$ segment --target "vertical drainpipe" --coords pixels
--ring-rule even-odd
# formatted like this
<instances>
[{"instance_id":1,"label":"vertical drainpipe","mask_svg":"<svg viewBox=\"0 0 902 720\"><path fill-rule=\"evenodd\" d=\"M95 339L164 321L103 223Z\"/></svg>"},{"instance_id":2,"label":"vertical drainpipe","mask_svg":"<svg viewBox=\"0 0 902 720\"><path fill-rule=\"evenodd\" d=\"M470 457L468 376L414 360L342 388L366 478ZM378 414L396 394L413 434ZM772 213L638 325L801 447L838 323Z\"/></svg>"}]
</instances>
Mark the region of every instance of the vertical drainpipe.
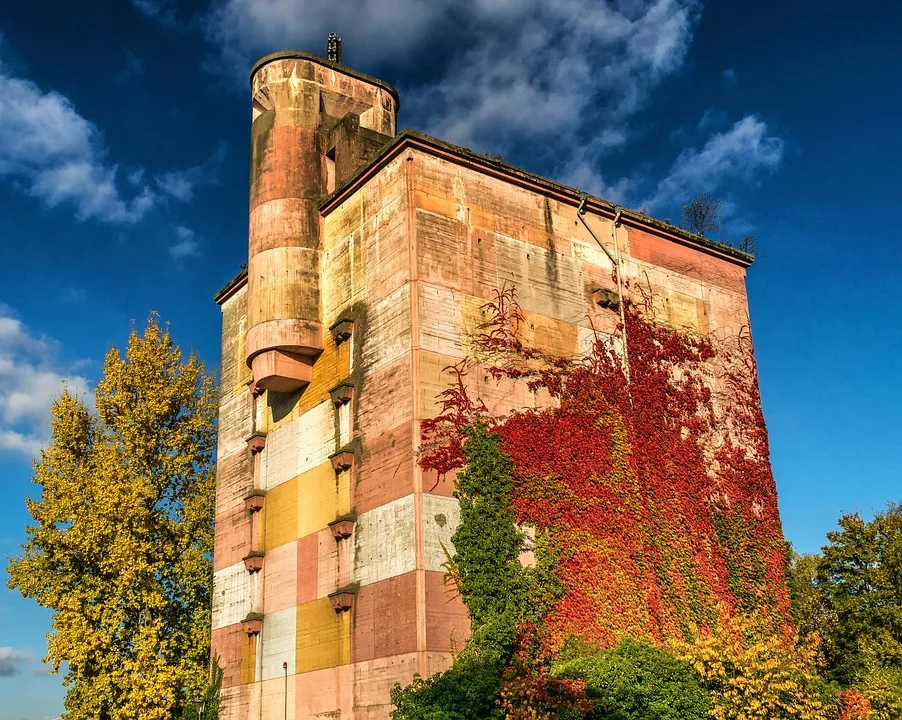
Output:
<instances>
[{"instance_id":1,"label":"vertical drainpipe","mask_svg":"<svg viewBox=\"0 0 902 720\"><path fill-rule=\"evenodd\" d=\"M614 207L615 212L612 224L612 241L614 248L614 255L609 251L595 234L584 218L588 198L586 192L580 192L580 202L578 208L578 217L595 241L611 261L614 266L620 302L619 303L620 315L623 337L624 367L630 401L632 405L631 392L629 392L631 378L626 327L620 253L616 235L616 230L620 225L623 209L620 205Z\"/></svg>"}]
</instances>

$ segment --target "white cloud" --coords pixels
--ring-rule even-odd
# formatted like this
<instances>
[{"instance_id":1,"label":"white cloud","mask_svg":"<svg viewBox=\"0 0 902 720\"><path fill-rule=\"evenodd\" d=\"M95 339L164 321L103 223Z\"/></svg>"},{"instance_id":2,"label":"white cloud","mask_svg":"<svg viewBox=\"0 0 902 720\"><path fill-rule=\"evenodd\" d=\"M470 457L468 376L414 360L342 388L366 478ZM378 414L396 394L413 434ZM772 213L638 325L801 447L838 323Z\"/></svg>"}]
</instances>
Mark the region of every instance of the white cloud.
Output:
<instances>
[{"instance_id":1,"label":"white cloud","mask_svg":"<svg viewBox=\"0 0 902 720\"><path fill-rule=\"evenodd\" d=\"M382 66L413 68L427 62L432 69L426 82L402 88L402 109L408 122L442 138L479 150L530 157L532 161L568 174L568 166L596 166L603 153L627 141L630 118L645 104L653 87L683 64L700 8L697 0L567 0L561 3L544 0L397 0L391 3L357 0L352 13L328 0L220 0L206 22L209 37L222 48L224 59L245 71L253 57L287 45L321 52L328 32L335 29L343 36L346 61L374 73Z\"/></svg>"},{"instance_id":2,"label":"white cloud","mask_svg":"<svg viewBox=\"0 0 902 720\"><path fill-rule=\"evenodd\" d=\"M683 67L701 11L700 0L435 0L355 1L352 13L328 0L215 0L205 22L207 36L221 51L218 71L225 65L239 70L242 84L253 59L286 46L322 53L328 32L337 31L344 40L344 60L356 68L376 74L414 78L402 92L402 123L479 151L499 154L614 201L637 200L649 180L638 173L626 178L611 178L599 172L606 158L628 146L637 133L638 120L656 88ZM645 204L652 208L702 190L712 189L726 179L750 179L760 170L778 166L784 146L756 116L748 116L726 131L712 135L702 147L683 151ZM726 120L711 112L702 117L700 131L711 134ZM728 68L723 77L726 84L736 80L735 70Z\"/></svg>"},{"instance_id":3,"label":"white cloud","mask_svg":"<svg viewBox=\"0 0 902 720\"><path fill-rule=\"evenodd\" d=\"M149 182L142 168L131 170L120 184L118 166L109 162L102 135L95 125L79 113L70 99L56 91L43 89L28 79L16 76L0 61L0 179L6 177L50 207L64 205L72 207L79 220L93 219L118 224L133 224L141 220L166 196L182 202L192 200L195 186L214 181L223 150L218 148L212 158L198 167L163 173Z\"/></svg>"},{"instance_id":4,"label":"white cloud","mask_svg":"<svg viewBox=\"0 0 902 720\"><path fill-rule=\"evenodd\" d=\"M0 677L9 677L20 674L24 666L30 662L30 657L26 654L18 651L11 647L0 647Z\"/></svg>"},{"instance_id":5,"label":"white cloud","mask_svg":"<svg viewBox=\"0 0 902 720\"><path fill-rule=\"evenodd\" d=\"M45 91L29 80L12 76L0 63L0 177L7 176L22 182L29 193L51 206L69 202L80 219L95 218L111 222L134 222L143 217L153 204L153 195L147 187L137 190L132 198L123 197L116 184L117 167L107 164L100 134L94 125L78 113L71 101L55 91Z\"/></svg>"},{"instance_id":6,"label":"white cloud","mask_svg":"<svg viewBox=\"0 0 902 720\"><path fill-rule=\"evenodd\" d=\"M56 343L49 339L32 334L12 313L8 307L0 305L0 452L9 451L34 456L47 436L50 407L65 385L73 393L85 396L90 395L87 378L59 368L56 358Z\"/></svg>"},{"instance_id":7,"label":"white cloud","mask_svg":"<svg viewBox=\"0 0 902 720\"><path fill-rule=\"evenodd\" d=\"M175 260L180 260L199 255L199 244L196 238L194 231L184 226L179 226L175 228L176 238L176 242L169 247L170 256Z\"/></svg>"},{"instance_id":8,"label":"white cloud","mask_svg":"<svg viewBox=\"0 0 902 720\"><path fill-rule=\"evenodd\" d=\"M187 169L167 172L156 176L154 180L159 190L178 201L186 203L192 201L196 187L204 185L216 184L218 180L218 173L220 165L225 158L226 151L224 145L219 145L210 157L199 165Z\"/></svg>"},{"instance_id":9,"label":"white cloud","mask_svg":"<svg viewBox=\"0 0 902 720\"><path fill-rule=\"evenodd\" d=\"M784 143L779 137L770 134L766 123L754 115L748 115L733 125L729 130L712 135L702 147L686 149L679 155L665 178L661 180L653 194L641 204L653 210L671 203L680 203L702 192L715 191L724 180L730 179L753 180L758 173L775 169L782 162Z\"/></svg>"}]
</instances>

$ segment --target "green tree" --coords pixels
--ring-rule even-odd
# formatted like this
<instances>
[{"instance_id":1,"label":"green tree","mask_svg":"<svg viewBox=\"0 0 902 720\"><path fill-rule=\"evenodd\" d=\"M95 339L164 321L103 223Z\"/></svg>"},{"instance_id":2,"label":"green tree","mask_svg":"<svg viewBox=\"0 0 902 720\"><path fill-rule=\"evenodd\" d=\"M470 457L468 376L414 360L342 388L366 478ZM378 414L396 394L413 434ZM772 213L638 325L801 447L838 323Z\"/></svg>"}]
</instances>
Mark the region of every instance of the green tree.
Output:
<instances>
[{"instance_id":1,"label":"green tree","mask_svg":"<svg viewBox=\"0 0 902 720\"><path fill-rule=\"evenodd\" d=\"M798 629L799 637L803 640L816 632L820 637L831 631L836 621L835 617L828 604L822 588L818 581L818 572L823 560L822 556L815 554L798 554L790 546L789 553L788 580L792 604L793 619Z\"/></svg>"},{"instance_id":2,"label":"green tree","mask_svg":"<svg viewBox=\"0 0 902 720\"><path fill-rule=\"evenodd\" d=\"M859 682L879 668L902 668L902 506L890 503L885 511L877 513L872 521L866 523L858 513L843 516L839 521L840 530L826 535L830 543L823 548L823 558L817 570L817 581L823 592L829 610L835 614L836 622L825 635L825 647L831 678L846 686Z\"/></svg>"},{"instance_id":3,"label":"green tree","mask_svg":"<svg viewBox=\"0 0 902 720\"><path fill-rule=\"evenodd\" d=\"M66 720L175 720L208 683L214 496L215 393L213 380L193 353L185 362L166 328L152 315L141 337L133 328L124 357L115 347L107 354L103 377L95 392L96 415L67 390L53 405L51 416L52 440L34 466L33 482L41 487L41 498L26 501L34 523L26 528L27 539L20 556L9 560L9 585L53 611L53 631L48 637L48 660L56 673L66 662Z\"/></svg>"},{"instance_id":4,"label":"green tree","mask_svg":"<svg viewBox=\"0 0 902 720\"><path fill-rule=\"evenodd\" d=\"M466 438L463 450L468 466L458 475L455 493L461 507L461 523L452 538L455 552L448 565L449 573L468 609L472 635L450 669L426 679L417 677L408 687L394 686L391 695L395 720L474 720L501 716L497 704L502 672L509 661L516 641L518 624L525 619L534 619L554 586L544 574L548 559L539 538L536 549L538 567L529 571L520 564L519 556L523 546L523 533L515 527L516 516L511 505L513 485L511 460L499 447L500 438L480 423L463 428ZM547 587L540 589L536 580L540 576Z\"/></svg>"}]
</instances>

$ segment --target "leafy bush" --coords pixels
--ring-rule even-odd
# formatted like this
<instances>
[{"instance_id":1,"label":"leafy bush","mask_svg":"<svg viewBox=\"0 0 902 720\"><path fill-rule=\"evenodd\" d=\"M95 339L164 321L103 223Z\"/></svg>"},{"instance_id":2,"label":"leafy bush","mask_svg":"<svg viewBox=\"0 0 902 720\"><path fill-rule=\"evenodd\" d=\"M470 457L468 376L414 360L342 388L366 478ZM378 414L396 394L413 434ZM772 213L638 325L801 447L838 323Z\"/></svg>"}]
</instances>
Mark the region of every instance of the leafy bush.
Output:
<instances>
[{"instance_id":1,"label":"leafy bush","mask_svg":"<svg viewBox=\"0 0 902 720\"><path fill-rule=\"evenodd\" d=\"M627 639L611 650L604 651L556 665L552 672L558 678L582 679L586 684L586 694L594 703L594 708L586 718L593 720L706 720L712 707L710 697L689 664L641 641Z\"/></svg>"},{"instance_id":2,"label":"leafy bush","mask_svg":"<svg viewBox=\"0 0 902 720\"><path fill-rule=\"evenodd\" d=\"M866 671L862 677L859 684L861 692L870 700L871 713L867 720L897 720L902 717L902 668L876 665Z\"/></svg>"},{"instance_id":3,"label":"leafy bush","mask_svg":"<svg viewBox=\"0 0 902 720\"><path fill-rule=\"evenodd\" d=\"M755 614L731 618L717 631L700 631L692 643L684 646L680 655L690 663L712 695L714 707L710 716L717 720L824 720L835 715L835 693L817 674L817 645L800 644L795 633L781 634Z\"/></svg>"},{"instance_id":4,"label":"leafy bush","mask_svg":"<svg viewBox=\"0 0 902 720\"><path fill-rule=\"evenodd\" d=\"M460 656L449 669L425 679L417 676L411 684L403 688L398 684L391 690L391 700L395 708L391 716L396 720L484 720L501 717L494 701L498 698L501 669L500 662L481 661L476 658Z\"/></svg>"}]
</instances>

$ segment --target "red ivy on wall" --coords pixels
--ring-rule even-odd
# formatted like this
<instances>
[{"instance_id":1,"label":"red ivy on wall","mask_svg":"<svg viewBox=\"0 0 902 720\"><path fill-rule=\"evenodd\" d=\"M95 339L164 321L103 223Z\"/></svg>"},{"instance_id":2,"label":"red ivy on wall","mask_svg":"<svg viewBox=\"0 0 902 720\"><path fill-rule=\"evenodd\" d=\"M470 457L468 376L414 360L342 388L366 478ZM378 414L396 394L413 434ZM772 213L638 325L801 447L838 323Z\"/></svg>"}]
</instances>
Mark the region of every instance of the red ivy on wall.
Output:
<instances>
[{"instance_id":1,"label":"red ivy on wall","mask_svg":"<svg viewBox=\"0 0 902 720\"><path fill-rule=\"evenodd\" d=\"M589 357L575 359L554 356L524 345L519 332L524 318L509 288L482 309L487 317L472 340L475 354L456 367L457 384L444 393L441 415L423 423L428 442L420 461L423 467L444 473L463 466L460 428L478 417L487 420L486 407L468 393L465 377L474 366L497 379L518 379L534 391L548 391L554 400L552 408L515 411L507 417L488 419L513 462L515 485L513 504L520 523L548 533L564 592L545 617L542 636L545 650L554 650L573 635L601 647L611 647L623 636L645 637L655 642L686 637L693 627L714 624L722 614L759 608L779 623L788 622L789 600L785 577L786 558L751 345L746 336L716 342L658 325L646 316L650 302L624 300L624 322L614 339L598 336ZM626 339L628 368L616 346Z\"/></svg>"}]
</instances>

